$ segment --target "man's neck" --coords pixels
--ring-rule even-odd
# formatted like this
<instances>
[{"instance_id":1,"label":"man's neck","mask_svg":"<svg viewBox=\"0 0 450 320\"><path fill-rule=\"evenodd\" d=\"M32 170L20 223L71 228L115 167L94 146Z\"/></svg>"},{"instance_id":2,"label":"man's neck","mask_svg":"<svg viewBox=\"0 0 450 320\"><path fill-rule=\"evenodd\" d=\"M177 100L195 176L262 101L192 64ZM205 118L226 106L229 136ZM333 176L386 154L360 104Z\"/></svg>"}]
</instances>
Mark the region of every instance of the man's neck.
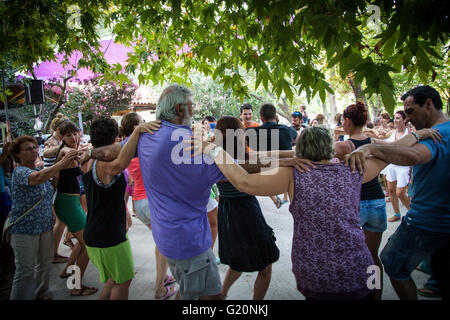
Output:
<instances>
[{"instance_id":1,"label":"man's neck","mask_svg":"<svg viewBox=\"0 0 450 320\"><path fill-rule=\"evenodd\" d=\"M436 110L436 112L432 118L430 119L428 128L429 127L430 128L445 122L449 121L449 120L440 110Z\"/></svg>"}]
</instances>

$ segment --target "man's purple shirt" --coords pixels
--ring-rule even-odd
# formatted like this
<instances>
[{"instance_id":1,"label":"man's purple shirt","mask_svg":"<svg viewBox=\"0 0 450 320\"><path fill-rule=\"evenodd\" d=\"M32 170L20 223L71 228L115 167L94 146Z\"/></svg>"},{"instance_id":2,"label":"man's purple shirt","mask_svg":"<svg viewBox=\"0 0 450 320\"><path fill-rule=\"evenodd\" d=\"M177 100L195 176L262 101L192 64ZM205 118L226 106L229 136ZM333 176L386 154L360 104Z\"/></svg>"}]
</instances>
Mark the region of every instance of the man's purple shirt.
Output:
<instances>
[{"instance_id":1,"label":"man's purple shirt","mask_svg":"<svg viewBox=\"0 0 450 320\"><path fill-rule=\"evenodd\" d=\"M207 163L200 157L192 158L189 152L183 152L183 147L189 146L180 142L191 138L192 132L188 126L176 125L166 121L162 121L161 128L153 135L146 133L140 136L137 149L143 180L149 203L152 231L154 239L159 250L164 256L178 260L188 259L202 253L210 248L212 241L206 208L212 186L219 181L226 179L211 158L206 157ZM186 163L180 163L184 159Z\"/></svg>"}]
</instances>

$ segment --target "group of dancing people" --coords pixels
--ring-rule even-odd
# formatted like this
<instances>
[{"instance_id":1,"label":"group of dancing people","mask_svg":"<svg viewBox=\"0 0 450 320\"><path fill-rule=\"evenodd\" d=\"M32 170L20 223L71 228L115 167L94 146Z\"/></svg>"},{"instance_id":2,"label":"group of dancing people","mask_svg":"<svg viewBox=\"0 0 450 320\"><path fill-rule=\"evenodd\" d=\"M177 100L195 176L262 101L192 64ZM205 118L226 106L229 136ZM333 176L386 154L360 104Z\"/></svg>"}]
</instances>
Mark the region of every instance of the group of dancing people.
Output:
<instances>
[{"instance_id":1,"label":"group of dancing people","mask_svg":"<svg viewBox=\"0 0 450 320\"><path fill-rule=\"evenodd\" d=\"M36 140L28 136L17 137L9 150L18 165L12 176L12 219L17 218L37 203L33 209L11 229L11 244L16 257L16 270L10 299L50 299L49 274L52 262L56 258L53 227L52 206L59 220L77 240L61 276L68 276L67 267L75 263L81 268L81 279L89 260L94 264L104 285L99 299L128 299L130 283L135 276L132 250L127 234L127 209L124 201L127 183L123 173L126 168L134 181L133 203L138 217L151 231L155 242L156 272L155 299L166 299L177 293L177 300L224 299L242 272L258 272L253 291L253 299L263 299L270 285L273 265L280 257L275 233L265 220L256 196L275 196L287 193L290 200L289 210L293 216L292 267L298 290L308 299L381 299L382 287L368 286L368 269L378 266L378 283L382 283L384 268L401 300L418 298L411 272L428 256L445 300L449 297L450 203L445 191L450 182L448 174L450 123L442 111L442 102L438 93L428 85L414 88L403 96L405 114L418 130L401 136L397 134L390 143L379 143L364 134L368 111L360 101L344 109L342 126L351 139L335 142L333 132L322 126L309 126L297 134L294 150L256 152L249 148L241 120L231 116L221 117L214 126L214 132L224 138L220 142L204 135L194 136L191 126L194 113L190 91L181 85L171 85L163 91L157 105L155 121L145 123L137 113L129 113L120 121L124 139L119 141L119 126L113 118L103 117L94 120L90 128L91 147L79 145L79 129L66 119L60 132L62 139L53 164L41 170L35 168L39 154ZM377 175L390 164L413 166L413 194L409 211L379 257L378 251L386 224L385 201ZM219 192L217 228L220 262L230 266L222 283L213 250L215 238L207 213L214 184ZM83 285L69 292L73 295L89 295L98 291ZM83 210L79 177L83 185L86 202ZM57 191L54 201L52 182ZM33 277L38 281L32 287Z\"/></svg>"}]
</instances>

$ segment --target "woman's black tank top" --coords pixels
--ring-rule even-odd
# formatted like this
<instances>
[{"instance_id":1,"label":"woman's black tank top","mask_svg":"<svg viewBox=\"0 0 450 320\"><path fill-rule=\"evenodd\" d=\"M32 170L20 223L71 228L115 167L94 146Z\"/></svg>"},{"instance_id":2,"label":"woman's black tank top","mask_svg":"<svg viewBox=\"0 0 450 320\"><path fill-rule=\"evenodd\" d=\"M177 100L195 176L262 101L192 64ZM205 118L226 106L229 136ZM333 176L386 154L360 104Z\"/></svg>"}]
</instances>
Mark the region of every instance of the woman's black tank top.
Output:
<instances>
[{"instance_id":1,"label":"woman's black tank top","mask_svg":"<svg viewBox=\"0 0 450 320\"><path fill-rule=\"evenodd\" d=\"M80 194L80 186L79 182L78 177L81 173L81 171L79 167L73 167L75 168L63 169L65 170L60 170L59 175L57 190L58 193L63 193Z\"/></svg>"},{"instance_id":2,"label":"woman's black tank top","mask_svg":"<svg viewBox=\"0 0 450 320\"><path fill-rule=\"evenodd\" d=\"M361 200L367 200L384 199L384 194L380 184L378 181L378 177L375 177L374 179L366 183L362 184L361 195ZM371 142L371 138L369 137L363 140L347 139L353 142L355 146L355 148L358 148L363 145L372 143Z\"/></svg>"}]
</instances>

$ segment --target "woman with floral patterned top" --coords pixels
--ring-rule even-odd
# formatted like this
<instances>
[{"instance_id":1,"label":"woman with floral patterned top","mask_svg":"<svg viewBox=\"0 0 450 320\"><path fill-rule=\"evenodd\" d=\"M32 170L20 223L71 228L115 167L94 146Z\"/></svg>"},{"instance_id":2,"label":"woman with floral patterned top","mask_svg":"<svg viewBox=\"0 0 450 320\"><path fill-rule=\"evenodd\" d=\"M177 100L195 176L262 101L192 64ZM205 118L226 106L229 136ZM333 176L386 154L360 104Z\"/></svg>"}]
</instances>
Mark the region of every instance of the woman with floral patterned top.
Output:
<instances>
[{"instance_id":1,"label":"woman with floral patterned top","mask_svg":"<svg viewBox=\"0 0 450 320\"><path fill-rule=\"evenodd\" d=\"M52 212L53 189L49 180L57 175L59 171L70 166L71 162L79 157L77 151L68 152L60 162L42 170L36 169L35 162L39 155L39 149L37 141L32 136L21 136L14 141L11 147L12 155L19 166L14 171L12 177L12 187L11 194L12 200L11 219L13 223L28 210L33 208L28 214L11 228L11 245L14 251L16 267L10 299L15 300L52 299L52 295L49 289L49 280L51 267L53 259L53 230L54 217Z\"/></svg>"}]
</instances>

